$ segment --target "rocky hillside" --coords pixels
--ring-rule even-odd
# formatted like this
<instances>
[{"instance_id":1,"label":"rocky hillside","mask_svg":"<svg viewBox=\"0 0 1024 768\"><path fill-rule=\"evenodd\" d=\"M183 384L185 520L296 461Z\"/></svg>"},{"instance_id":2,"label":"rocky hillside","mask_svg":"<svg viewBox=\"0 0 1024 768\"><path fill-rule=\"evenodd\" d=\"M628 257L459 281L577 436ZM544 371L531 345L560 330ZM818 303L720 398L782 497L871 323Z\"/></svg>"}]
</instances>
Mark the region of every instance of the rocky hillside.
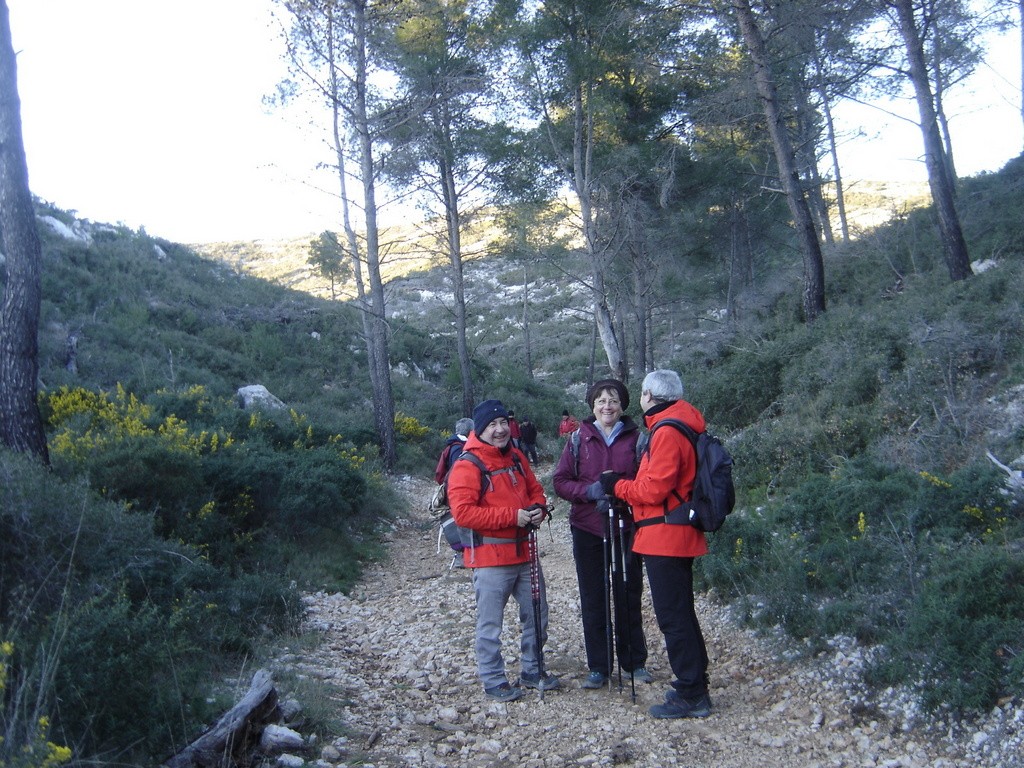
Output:
<instances>
[{"instance_id":1,"label":"rocky hillside","mask_svg":"<svg viewBox=\"0 0 1024 768\"><path fill-rule=\"evenodd\" d=\"M310 243L321 233L310 233L304 236L281 240L261 240L196 244L189 246L204 256L230 265L240 271L324 298L330 298L330 285L307 264ZM927 205L931 199L925 182L881 182L861 181L853 184L846 190L845 203L851 231L855 236L909 210ZM387 280L393 280L447 263L438 252L431 235L415 226L389 228L381 233L382 250L387 254L381 267ZM495 235L486 226L475 233L468 233L463 244L468 260L486 253L487 242ZM341 295L354 296L354 284L348 284Z\"/></svg>"}]
</instances>

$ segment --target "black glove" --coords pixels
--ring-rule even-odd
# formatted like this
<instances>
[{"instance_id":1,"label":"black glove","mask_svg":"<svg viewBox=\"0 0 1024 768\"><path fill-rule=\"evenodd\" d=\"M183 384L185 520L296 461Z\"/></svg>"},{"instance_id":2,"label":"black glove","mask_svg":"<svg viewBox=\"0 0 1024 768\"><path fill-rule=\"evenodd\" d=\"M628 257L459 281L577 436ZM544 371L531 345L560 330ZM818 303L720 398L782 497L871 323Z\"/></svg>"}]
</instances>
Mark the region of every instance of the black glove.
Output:
<instances>
[{"instance_id":1,"label":"black glove","mask_svg":"<svg viewBox=\"0 0 1024 768\"><path fill-rule=\"evenodd\" d=\"M590 501L596 501L607 495L600 481L596 481L586 488L586 498Z\"/></svg>"},{"instance_id":2,"label":"black glove","mask_svg":"<svg viewBox=\"0 0 1024 768\"><path fill-rule=\"evenodd\" d=\"M617 472L609 471L604 471L600 477L600 484L605 494L610 496L614 496L614 487L618 480L622 478L622 474Z\"/></svg>"},{"instance_id":3,"label":"black glove","mask_svg":"<svg viewBox=\"0 0 1024 768\"><path fill-rule=\"evenodd\" d=\"M628 522L632 523L632 509L625 501L618 499L613 499L611 504L615 511L616 515L624 519Z\"/></svg>"},{"instance_id":4,"label":"black glove","mask_svg":"<svg viewBox=\"0 0 1024 768\"><path fill-rule=\"evenodd\" d=\"M546 517L550 517L550 510L543 504L537 503L525 508L526 509L531 511L536 510L540 510L542 514L539 522L535 524L526 525L527 530L536 530Z\"/></svg>"}]
</instances>

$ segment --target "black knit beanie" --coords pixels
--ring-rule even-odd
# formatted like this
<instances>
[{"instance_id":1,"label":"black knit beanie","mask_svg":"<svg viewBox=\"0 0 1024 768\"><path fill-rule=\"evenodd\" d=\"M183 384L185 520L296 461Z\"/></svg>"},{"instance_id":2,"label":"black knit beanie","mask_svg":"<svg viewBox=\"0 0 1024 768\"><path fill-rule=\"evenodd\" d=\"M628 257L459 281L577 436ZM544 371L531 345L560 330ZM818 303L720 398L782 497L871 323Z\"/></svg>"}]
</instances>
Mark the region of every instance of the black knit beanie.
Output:
<instances>
[{"instance_id":1,"label":"black knit beanie","mask_svg":"<svg viewBox=\"0 0 1024 768\"><path fill-rule=\"evenodd\" d=\"M499 418L508 418L508 414L504 406L500 400L490 399L482 402L475 407L473 413L474 431L478 438L491 422Z\"/></svg>"}]
</instances>

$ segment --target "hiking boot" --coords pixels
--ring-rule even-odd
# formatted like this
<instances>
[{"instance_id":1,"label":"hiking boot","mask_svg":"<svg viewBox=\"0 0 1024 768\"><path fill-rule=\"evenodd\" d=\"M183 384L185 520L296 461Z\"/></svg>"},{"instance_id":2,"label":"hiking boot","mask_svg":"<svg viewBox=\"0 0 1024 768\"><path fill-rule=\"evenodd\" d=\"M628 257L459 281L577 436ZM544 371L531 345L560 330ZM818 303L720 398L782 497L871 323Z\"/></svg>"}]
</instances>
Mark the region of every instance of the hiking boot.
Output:
<instances>
[{"instance_id":1,"label":"hiking boot","mask_svg":"<svg viewBox=\"0 0 1024 768\"><path fill-rule=\"evenodd\" d=\"M522 673L520 680L521 684L527 688L536 689L543 691L556 690L561 687L560 682L555 676L545 673L543 677L538 673Z\"/></svg>"},{"instance_id":2,"label":"hiking boot","mask_svg":"<svg viewBox=\"0 0 1024 768\"><path fill-rule=\"evenodd\" d=\"M509 683L505 682L497 686L485 689L485 695L489 698L497 701L506 702L510 702L519 699L522 695L522 689L517 686L513 687Z\"/></svg>"},{"instance_id":3,"label":"hiking boot","mask_svg":"<svg viewBox=\"0 0 1024 768\"><path fill-rule=\"evenodd\" d=\"M691 699L684 698L673 690L666 697L666 703L652 706L649 711L653 717L661 719L701 718L711 715L711 703L706 693Z\"/></svg>"},{"instance_id":4,"label":"hiking boot","mask_svg":"<svg viewBox=\"0 0 1024 768\"><path fill-rule=\"evenodd\" d=\"M637 682L641 682L649 684L653 682L653 676L645 667L641 667L632 671L633 679Z\"/></svg>"},{"instance_id":5,"label":"hiking boot","mask_svg":"<svg viewBox=\"0 0 1024 768\"><path fill-rule=\"evenodd\" d=\"M597 670L591 670L588 676L581 685L581 688L586 689L599 689L604 687L608 680L608 676Z\"/></svg>"},{"instance_id":6,"label":"hiking boot","mask_svg":"<svg viewBox=\"0 0 1024 768\"><path fill-rule=\"evenodd\" d=\"M666 702L673 702L677 703L685 701L683 697L672 687L665 695ZM709 692L705 692L704 697L707 699L708 705L713 707L713 703L710 697Z\"/></svg>"}]
</instances>

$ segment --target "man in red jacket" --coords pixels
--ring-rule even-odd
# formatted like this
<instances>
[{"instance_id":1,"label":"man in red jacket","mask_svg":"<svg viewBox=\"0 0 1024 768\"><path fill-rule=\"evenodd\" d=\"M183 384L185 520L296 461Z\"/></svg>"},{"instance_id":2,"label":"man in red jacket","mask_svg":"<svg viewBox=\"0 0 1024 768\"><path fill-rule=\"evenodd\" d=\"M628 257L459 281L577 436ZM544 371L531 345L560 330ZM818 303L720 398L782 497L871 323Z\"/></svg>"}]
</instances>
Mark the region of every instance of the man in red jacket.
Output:
<instances>
[{"instance_id":1,"label":"man in red jacket","mask_svg":"<svg viewBox=\"0 0 1024 768\"><path fill-rule=\"evenodd\" d=\"M694 605L693 574L694 559L708 552L703 532L691 526L665 523L665 512L690 497L696 473L696 456L693 446L684 434L670 426L664 426L653 434L648 449L642 457L635 478L631 480L621 479L614 473L605 473L600 481L605 492L627 502L632 508L637 530L632 551L641 555L646 566L653 606L659 627L665 638L667 653L675 678L663 704L652 706L649 713L657 718L696 718L711 715L711 704L708 692L708 654ZM683 421L699 433L705 430L705 421L701 413L683 398L683 386L677 372L662 369L650 372L643 381L640 402L649 431L661 420L671 418Z\"/></svg>"},{"instance_id":2,"label":"man in red jacket","mask_svg":"<svg viewBox=\"0 0 1024 768\"><path fill-rule=\"evenodd\" d=\"M540 628L535 625L528 530L541 524L546 514L546 498L524 455L512 445L506 409L499 400L488 400L479 404L473 411L474 427L462 450L475 456L486 466L486 474L472 461L464 457L455 462L448 480L448 496L454 520L459 527L467 530L463 563L472 570L477 607L477 620L475 648L479 674L487 696L498 701L514 701L522 695L521 686L509 684L501 651L501 634L505 607L510 596L517 600L522 631L520 644L522 685L544 691L560 688L559 680L542 670L542 650L547 637L548 610L544 580L538 564Z\"/></svg>"}]
</instances>

